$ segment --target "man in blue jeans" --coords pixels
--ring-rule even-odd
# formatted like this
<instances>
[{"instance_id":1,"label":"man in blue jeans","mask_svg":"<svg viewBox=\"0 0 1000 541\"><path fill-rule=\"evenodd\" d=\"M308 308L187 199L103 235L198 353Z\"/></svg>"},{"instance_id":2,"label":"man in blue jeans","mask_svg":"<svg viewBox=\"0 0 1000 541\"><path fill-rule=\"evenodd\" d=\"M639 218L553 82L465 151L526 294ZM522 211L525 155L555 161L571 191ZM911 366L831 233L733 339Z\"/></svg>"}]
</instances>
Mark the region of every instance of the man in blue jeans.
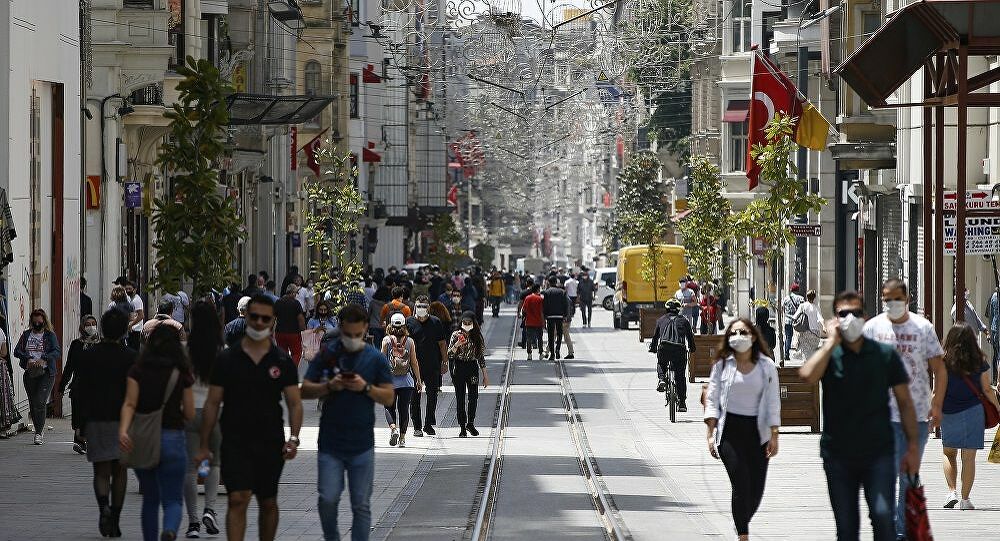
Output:
<instances>
[{"instance_id":1,"label":"man in blue jeans","mask_svg":"<svg viewBox=\"0 0 1000 541\"><path fill-rule=\"evenodd\" d=\"M896 471L914 475L919 471L918 433L915 413L909 390L909 378L895 348L864 337L865 321L862 296L856 292L842 292L833 300L834 317L826 323L828 342L800 368L800 377L808 383L823 382L823 412L825 420L820 446L831 504L836 524L838 541L855 541L859 539L858 490L863 487L875 541L892 541L896 539L894 520ZM907 444L898 468L895 457L895 443L887 394L890 390L898 405L901 423Z\"/></svg>"},{"instance_id":2,"label":"man in blue jeans","mask_svg":"<svg viewBox=\"0 0 1000 541\"><path fill-rule=\"evenodd\" d=\"M918 460L922 458L929 431L934 429L940 421L948 375L943 360L943 350L933 324L923 317L908 310L910 298L906 284L898 279L889 279L882 287L883 313L868 320L864 328L864 334L868 338L893 347L897 352L909 377L909 389L916 417L918 430ZM910 484L906 475L899 475L895 522L897 539L905 539L905 493ZM907 442L900 419L900 412L895 400L890 400L891 417L895 436L895 452L897 467L905 451ZM937 393L932 393L930 375L933 371L933 386Z\"/></svg>"},{"instance_id":3,"label":"man in blue jeans","mask_svg":"<svg viewBox=\"0 0 1000 541\"><path fill-rule=\"evenodd\" d=\"M348 479L353 520L350 538L354 541L368 541L371 525L370 499L373 489L374 467L374 402L391 407L395 396L389 364L381 352L366 342L369 318L366 311L357 304L348 304L338 313L340 338L322 350L310 364L302 384L302 397L307 398L324 398L320 422L318 465L318 507L325 540L340 541L337 521L338 507L344 487L344 474Z\"/></svg>"}]
</instances>

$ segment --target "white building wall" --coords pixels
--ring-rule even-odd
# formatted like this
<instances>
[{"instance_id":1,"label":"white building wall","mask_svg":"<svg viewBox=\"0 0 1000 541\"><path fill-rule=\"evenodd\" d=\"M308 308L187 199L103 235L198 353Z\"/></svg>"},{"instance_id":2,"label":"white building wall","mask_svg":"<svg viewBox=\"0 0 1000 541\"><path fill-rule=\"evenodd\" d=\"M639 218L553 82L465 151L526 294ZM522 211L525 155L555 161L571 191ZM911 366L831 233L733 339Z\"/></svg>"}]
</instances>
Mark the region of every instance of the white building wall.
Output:
<instances>
[{"instance_id":1,"label":"white building wall","mask_svg":"<svg viewBox=\"0 0 1000 541\"><path fill-rule=\"evenodd\" d=\"M10 29L3 46L9 50L9 84L2 101L6 116L8 157L4 178L0 181L7 189L17 237L13 242L14 261L7 268L7 313L10 332L14 340L26 327L28 315L33 308L44 308L52 316L58 314L62 321L61 343L66 352L71 338L75 337L79 319L80 237L80 63L78 11L74 9L54 10L46 3L15 0L9 2L9 16L2 23ZM33 85L40 104L40 196L38 203L41 225L39 232L39 295L41 302L36 306L32 300L30 270L32 249L30 225L31 101ZM52 133L53 109L52 88L62 84L63 176L53 178ZM62 257L57 266L53 260L53 230L62 229ZM53 187L60 184L63 190L63 212L60 217L53 214ZM19 398L23 398L18 367L14 362L14 379ZM53 307L53 293L61 290L63 302ZM62 277L53 272L60 264Z\"/></svg>"}]
</instances>

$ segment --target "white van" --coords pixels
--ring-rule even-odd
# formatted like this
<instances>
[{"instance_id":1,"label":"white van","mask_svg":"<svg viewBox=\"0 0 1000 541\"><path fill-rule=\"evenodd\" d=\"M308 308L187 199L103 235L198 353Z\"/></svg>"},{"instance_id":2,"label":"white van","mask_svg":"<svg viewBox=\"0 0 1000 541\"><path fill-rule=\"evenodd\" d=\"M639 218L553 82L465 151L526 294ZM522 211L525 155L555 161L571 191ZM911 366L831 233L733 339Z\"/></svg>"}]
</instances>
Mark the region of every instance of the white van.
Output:
<instances>
[{"instance_id":1,"label":"white van","mask_svg":"<svg viewBox=\"0 0 1000 541\"><path fill-rule=\"evenodd\" d=\"M595 283L596 291L594 299L596 304L600 304L605 310L612 311L616 284L617 282L617 267L603 267L591 271L592 277Z\"/></svg>"}]
</instances>

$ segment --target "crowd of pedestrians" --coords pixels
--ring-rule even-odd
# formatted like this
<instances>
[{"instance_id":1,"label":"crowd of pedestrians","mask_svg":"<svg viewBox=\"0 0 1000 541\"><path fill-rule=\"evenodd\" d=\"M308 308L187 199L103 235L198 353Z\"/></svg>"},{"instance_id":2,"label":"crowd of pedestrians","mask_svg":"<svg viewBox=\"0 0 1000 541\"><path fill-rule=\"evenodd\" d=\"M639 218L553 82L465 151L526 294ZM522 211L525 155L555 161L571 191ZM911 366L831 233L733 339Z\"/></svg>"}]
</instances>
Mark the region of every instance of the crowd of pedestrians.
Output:
<instances>
[{"instance_id":1,"label":"crowd of pedestrians","mask_svg":"<svg viewBox=\"0 0 1000 541\"><path fill-rule=\"evenodd\" d=\"M318 510L326 539L338 539L337 510L345 487L349 492L354 541L368 538L375 467L375 403L383 406L389 446L406 447L407 437L437 436L437 402L447 373L455 388L457 437L475 437L479 389L489 385L483 327L485 306L498 318L501 304L516 302L527 359L574 359L571 327L577 308L589 328L595 285L586 269L574 274L555 268L537 275L474 268L453 273L433 268L411 274L393 268L341 284L340 295L318 291L293 268L281 285L282 297L266 272L249 276L243 289L236 284L193 300L183 290L163 296L154 316L146 318L144 300L131 281L116 284L104 314L83 316L69 350L56 393L70 392L75 450L91 462L98 532L105 537L121 537L130 529L119 520L126 501L127 468L134 469L142 495L140 531L146 541L225 533L231 539L244 539L251 500L257 500L260 539L275 539L279 519L278 488L285 462L296 458L303 419L303 399L319 399ZM649 351L657 354L657 390L664 391L672 375L680 412L687 411L687 354L695 351L695 334L720 334L709 381L702 393L709 454L721 461L731 485L732 520L739 540L749 539L751 521L764 500L769 461L777 455L781 414L775 347L790 348L792 331L806 360L798 372L803 381L822 384L823 423L820 452L839 539L857 539L860 526L859 490L863 490L876 540L906 539L905 495L919 470L929 433L941 429L948 508L975 509L971 498L977 451L982 448L987 403L1000 409L990 376L991 364L979 346L979 325L955 324L942 347L929 320L909 310L911 298L906 283L890 279L881 288L882 313L867 318L860 293L840 292L831 305L833 317L824 321L815 290L799 297L796 284L781 306L787 331L779 344L766 307L758 307L753 321L739 317L724 325L718 287L685 278L656 325ZM44 311L37 308L11 351L23 369L35 444L43 445L46 408L55 380L61 347ZM226 485L227 509L223 525L216 512L219 484ZM314 334L321 345L305 356L303 344ZM14 417L0 395L0 422ZM298 366L303 358L308 364L300 384Z\"/></svg>"}]
</instances>

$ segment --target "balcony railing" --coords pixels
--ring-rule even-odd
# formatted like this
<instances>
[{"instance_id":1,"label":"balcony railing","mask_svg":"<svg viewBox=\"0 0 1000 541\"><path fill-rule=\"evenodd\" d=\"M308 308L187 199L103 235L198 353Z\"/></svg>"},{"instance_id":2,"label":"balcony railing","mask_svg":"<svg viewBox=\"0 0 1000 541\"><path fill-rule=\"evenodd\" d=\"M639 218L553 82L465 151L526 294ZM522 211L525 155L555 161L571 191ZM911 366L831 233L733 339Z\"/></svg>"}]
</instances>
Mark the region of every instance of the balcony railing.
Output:
<instances>
[{"instance_id":1,"label":"balcony railing","mask_svg":"<svg viewBox=\"0 0 1000 541\"><path fill-rule=\"evenodd\" d=\"M131 94L129 101L134 105L163 105L163 88L162 83L157 83L138 89Z\"/></svg>"},{"instance_id":2,"label":"balcony railing","mask_svg":"<svg viewBox=\"0 0 1000 541\"><path fill-rule=\"evenodd\" d=\"M123 0L123 7L128 8L154 9L156 0Z\"/></svg>"}]
</instances>

